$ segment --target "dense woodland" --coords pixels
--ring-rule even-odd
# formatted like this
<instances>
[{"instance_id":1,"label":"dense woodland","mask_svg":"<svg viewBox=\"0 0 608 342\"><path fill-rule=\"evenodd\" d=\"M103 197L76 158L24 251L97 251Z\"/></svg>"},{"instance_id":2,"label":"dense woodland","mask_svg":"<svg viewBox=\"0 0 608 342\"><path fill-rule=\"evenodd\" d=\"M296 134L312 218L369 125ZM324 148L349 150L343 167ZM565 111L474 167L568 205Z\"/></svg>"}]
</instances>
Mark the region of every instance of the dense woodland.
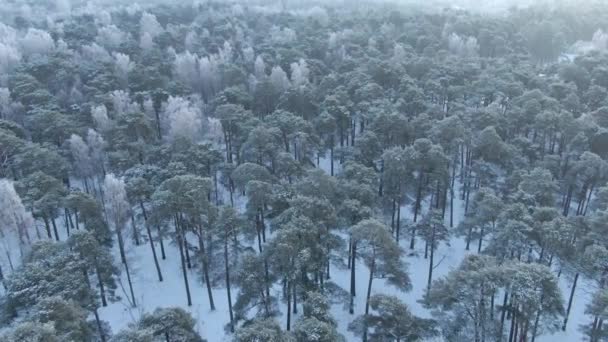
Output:
<instances>
[{"instance_id":1,"label":"dense woodland","mask_svg":"<svg viewBox=\"0 0 608 342\"><path fill-rule=\"evenodd\" d=\"M538 6L482 15L473 10L373 4L361 2L314 5L295 1L240 2L214 1L159 5L69 6L69 2L9 1L0 11L0 142L0 340L12 342L126 342L269 341L325 342L342 341L487 341L524 342L538 339L608 341L608 293L608 32L608 4ZM153 283L167 282L171 274L179 274L179 287L164 289L174 299L170 306L151 310L141 299L148 286L131 280L144 272ZM191 315L193 297L202 297L205 313L225 308L220 320ZM454 268L435 275L447 248L457 249L461 257ZM115 329L108 306L131 312L131 322ZM413 310L405 301L413 287L423 289L421 298L411 298L425 309ZM575 323L570 311L577 301L585 313ZM581 282L592 292L591 300L581 304ZM208 327L222 325L223 337L203 333ZM413 274L408 266L415 259L427 266ZM348 286L338 283L341 273Z\"/></svg>"}]
</instances>

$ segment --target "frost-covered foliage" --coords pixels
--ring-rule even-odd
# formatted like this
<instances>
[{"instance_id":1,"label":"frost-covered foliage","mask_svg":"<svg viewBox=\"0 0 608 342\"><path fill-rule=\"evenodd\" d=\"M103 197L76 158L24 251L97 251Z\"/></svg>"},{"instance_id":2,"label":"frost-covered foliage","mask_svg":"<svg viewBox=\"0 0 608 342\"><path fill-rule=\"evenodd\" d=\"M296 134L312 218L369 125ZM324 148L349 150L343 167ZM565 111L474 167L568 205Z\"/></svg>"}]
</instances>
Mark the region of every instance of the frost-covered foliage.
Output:
<instances>
[{"instance_id":1,"label":"frost-covered foliage","mask_svg":"<svg viewBox=\"0 0 608 342\"><path fill-rule=\"evenodd\" d=\"M145 51L150 51L154 48L155 44L153 38L153 37L149 32L146 32L142 33L140 38L139 45L140 48Z\"/></svg>"},{"instance_id":2,"label":"frost-covered foliage","mask_svg":"<svg viewBox=\"0 0 608 342\"><path fill-rule=\"evenodd\" d=\"M93 121L98 129L101 131L105 131L110 128L111 122L108 116L107 109L105 105L99 105L91 108L91 114Z\"/></svg>"},{"instance_id":3,"label":"frost-covered foliage","mask_svg":"<svg viewBox=\"0 0 608 342\"><path fill-rule=\"evenodd\" d=\"M139 106L133 102L128 92L121 90L116 90L111 92L110 96L112 103L114 112L117 117L122 115L140 111L139 110Z\"/></svg>"},{"instance_id":4,"label":"frost-covered foliage","mask_svg":"<svg viewBox=\"0 0 608 342\"><path fill-rule=\"evenodd\" d=\"M112 223L115 230L121 230L125 228L124 226L127 220L130 209L130 207L127 201L127 196L125 188L125 184L123 180L111 174L106 174L104 182L104 200L108 214L108 220Z\"/></svg>"},{"instance_id":5,"label":"frost-covered foliage","mask_svg":"<svg viewBox=\"0 0 608 342\"><path fill-rule=\"evenodd\" d=\"M98 35L96 39L97 43L109 49L116 49L122 44L127 41L128 37L124 32L114 25L110 25L102 27L98 30Z\"/></svg>"},{"instance_id":6,"label":"frost-covered foliage","mask_svg":"<svg viewBox=\"0 0 608 342\"><path fill-rule=\"evenodd\" d=\"M18 237L21 249L27 244L30 244L32 240L30 231L34 225L34 220L31 214L25 207L16 191L12 182L6 179L0 179L0 227L2 227L0 231L0 237L5 243L11 237ZM9 245L5 244L5 248Z\"/></svg>"},{"instance_id":7,"label":"frost-covered foliage","mask_svg":"<svg viewBox=\"0 0 608 342\"><path fill-rule=\"evenodd\" d=\"M165 107L164 113L168 120L169 124L169 137L173 140L183 138L195 142L201 137L202 128L202 114L199 108L198 108L187 99L179 97L170 97Z\"/></svg>"},{"instance_id":8,"label":"frost-covered foliage","mask_svg":"<svg viewBox=\"0 0 608 342\"><path fill-rule=\"evenodd\" d=\"M281 27L275 26L271 29L270 33L272 41L277 44L286 44L293 43L297 38L296 32L292 29L287 27Z\"/></svg>"},{"instance_id":9,"label":"frost-covered foliage","mask_svg":"<svg viewBox=\"0 0 608 342\"><path fill-rule=\"evenodd\" d=\"M309 81L310 71L305 60L301 59L296 63L292 63L290 67L291 67L291 84L296 87L305 86ZM272 78L272 73L271 76Z\"/></svg>"},{"instance_id":10,"label":"frost-covered foliage","mask_svg":"<svg viewBox=\"0 0 608 342\"><path fill-rule=\"evenodd\" d=\"M184 82L194 89L199 89L201 82L201 78L199 75L199 59L197 55L193 54L187 51L181 54L177 54L175 57L175 71L177 76Z\"/></svg>"},{"instance_id":11,"label":"frost-covered foliage","mask_svg":"<svg viewBox=\"0 0 608 342\"><path fill-rule=\"evenodd\" d=\"M291 85L286 73L281 66L276 66L272 68L270 76L270 81L275 88L276 91L280 93L286 91ZM303 81L300 78L299 81ZM298 67L299 70L299 64Z\"/></svg>"},{"instance_id":12,"label":"frost-covered foliage","mask_svg":"<svg viewBox=\"0 0 608 342\"><path fill-rule=\"evenodd\" d=\"M82 57L86 59L105 63L111 61L111 56L107 50L102 46L101 46L96 43L91 43L90 45L86 45L81 48Z\"/></svg>"},{"instance_id":13,"label":"frost-covered foliage","mask_svg":"<svg viewBox=\"0 0 608 342\"><path fill-rule=\"evenodd\" d=\"M22 54L19 49L19 45L17 31L13 28L0 22L0 85L5 85L7 81L7 75L15 68L22 58Z\"/></svg>"},{"instance_id":14,"label":"frost-covered foliage","mask_svg":"<svg viewBox=\"0 0 608 342\"><path fill-rule=\"evenodd\" d=\"M605 33L600 29L594 33L591 42L593 47L598 50L603 51L607 50L608 48L608 33Z\"/></svg>"},{"instance_id":15,"label":"frost-covered foliage","mask_svg":"<svg viewBox=\"0 0 608 342\"><path fill-rule=\"evenodd\" d=\"M44 54L49 52L55 47L55 43L53 39L49 33L43 30L36 29L34 28L30 28L20 42L22 49L25 55L40 54Z\"/></svg>"},{"instance_id":16,"label":"frost-covered foliage","mask_svg":"<svg viewBox=\"0 0 608 342\"><path fill-rule=\"evenodd\" d=\"M266 66L262 56L258 55L255 60L254 65L254 72L255 78L256 76L258 80L262 80L266 75Z\"/></svg>"},{"instance_id":17,"label":"frost-covered foliage","mask_svg":"<svg viewBox=\"0 0 608 342\"><path fill-rule=\"evenodd\" d=\"M141 15L140 24L140 35L147 33L152 37L155 37L162 33L164 30L158 21L155 15L145 12Z\"/></svg>"},{"instance_id":18,"label":"frost-covered foliage","mask_svg":"<svg viewBox=\"0 0 608 342\"><path fill-rule=\"evenodd\" d=\"M128 74L132 71L134 67L134 63L130 59L128 55L120 53L113 53L112 55L114 59L116 71L123 84L126 85L128 81Z\"/></svg>"},{"instance_id":19,"label":"frost-covered foliage","mask_svg":"<svg viewBox=\"0 0 608 342\"><path fill-rule=\"evenodd\" d=\"M479 49L479 45L476 38L471 36L467 37L462 37L455 33L452 33L448 39L449 50L453 53L458 55L462 57L468 57L477 56Z\"/></svg>"},{"instance_id":20,"label":"frost-covered foliage","mask_svg":"<svg viewBox=\"0 0 608 342\"><path fill-rule=\"evenodd\" d=\"M73 134L68 141L72 157L78 176L82 178L89 178L92 174L92 166L89 147L81 137L75 134Z\"/></svg>"}]
</instances>

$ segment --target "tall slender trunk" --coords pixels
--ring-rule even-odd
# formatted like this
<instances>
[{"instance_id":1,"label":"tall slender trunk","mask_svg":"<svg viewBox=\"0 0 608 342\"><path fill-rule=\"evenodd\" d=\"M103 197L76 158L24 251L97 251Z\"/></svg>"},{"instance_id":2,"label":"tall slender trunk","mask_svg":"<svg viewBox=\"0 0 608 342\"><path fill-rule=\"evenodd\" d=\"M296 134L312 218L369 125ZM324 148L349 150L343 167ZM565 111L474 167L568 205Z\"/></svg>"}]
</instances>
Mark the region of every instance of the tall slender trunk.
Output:
<instances>
[{"instance_id":1,"label":"tall slender trunk","mask_svg":"<svg viewBox=\"0 0 608 342\"><path fill-rule=\"evenodd\" d=\"M418 181L416 197L415 201L414 214L414 223L417 222L418 215L420 208L421 204L422 190L422 186L423 176L421 172L418 176Z\"/></svg>"},{"instance_id":2,"label":"tall slender trunk","mask_svg":"<svg viewBox=\"0 0 608 342\"><path fill-rule=\"evenodd\" d=\"M287 289L286 293L287 301L287 314L286 331L290 331L291 319L291 281L287 281Z\"/></svg>"},{"instance_id":3,"label":"tall slender trunk","mask_svg":"<svg viewBox=\"0 0 608 342\"><path fill-rule=\"evenodd\" d=\"M205 279L206 286L211 310L214 311L215 307L213 297L211 286L211 280L209 276L209 268L207 255L205 251L205 247L203 237L203 232L202 227L199 227L199 245L202 261L203 272Z\"/></svg>"},{"instance_id":4,"label":"tall slender trunk","mask_svg":"<svg viewBox=\"0 0 608 342\"><path fill-rule=\"evenodd\" d=\"M140 244L140 236L139 231L136 224L134 215L135 214L131 213L131 221L133 233L133 238L136 246L139 246Z\"/></svg>"},{"instance_id":5,"label":"tall slender trunk","mask_svg":"<svg viewBox=\"0 0 608 342\"><path fill-rule=\"evenodd\" d=\"M165 248L164 247L163 237L162 230L160 226L157 226L159 243L161 252L161 258L162 260L166 260Z\"/></svg>"},{"instance_id":6,"label":"tall slender trunk","mask_svg":"<svg viewBox=\"0 0 608 342\"><path fill-rule=\"evenodd\" d=\"M480 235L478 243L478 254L481 253L483 238L484 237L485 225L482 224L481 226Z\"/></svg>"},{"instance_id":7,"label":"tall slender trunk","mask_svg":"<svg viewBox=\"0 0 608 342\"><path fill-rule=\"evenodd\" d=\"M255 225L256 229L258 245L258 248L260 255L263 251L262 244L261 229L261 225L260 221L259 212L255 217L256 221Z\"/></svg>"},{"instance_id":8,"label":"tall slender trunk","mask_svg":"<svg viewBox=\"0 0 608 342\"><path fill-rule=\"evenodd\" d=\"M163 278L158 259L151 230L148 223L148 218L147 213L145 209L145 207L142 201L139 202L139 203L144 219L144 223L146 230L151 249L153 256L153 258L157 272L159 282L163 282Z\"/></svg>"},{"instance_id":9,"label":"tall slender trunk","mask_svg":"<svg viewBox=\"0 0 608 342\"><path fill-rule=\"evenodd\" d=\"M355 142L356 128L356 120L354 119L352 120L351 121L351 146L355 146Z\"/></svg>"},{"instance_id":10,"label":"tall slender trunk","mask_svg":"<svg viewBox=\"0 0 608 342\"><path fill-rule=\"evenodd\" d=\"M51 217L51 222L53 229L56 241L60 241L56 224L55 218L53 217Z\"/></svg>"},{"instance_id":11,"label":"tall slender trunk","mask_svg":"<svg viewBox=\"0 0 608 342\"><path fill-rule=\"evenodd\" d=\"M577 284L579 276L579 273L577 272L574 277L573 284L571 288L569 299L568 303L567 308L562 326L562 330L565 331L567 326L568 321L570 312L572 307L575 291Z\"/></svg>"},{"instance_id":12,"label":"tall slender trunk","mask_svg":"<svg viewBox=\"0 0 608 342\"><path fill-rule=\"evenodd\" d=\"M397 244L399 244L400 236L400 229L401 223L400 225L401 219L401 195L398 196L397 206L397 210L396 227L396 240Z\"/></svg>"},{"instance_id":13,"label":"tall slender trunk","mask_svg":"<svg viewBox=\"0 0 608 342\"><path fill-rule=\"evenodd\" d=\"M264 207L260 208L260 220L262 235L262 240L265 244L266 242L266 231L265 218Z\"/></svg>"},{"instance_id":14,"label":"tall slender trunk","mask_svg":"<svg viewBox=\"0 0 608 342\"><path fill-rule=\"evenodd\" d=\"M333 176L334 176L334 141L333 136L332 136L330 144L330 175Z\"/></svg>"},{"instance_id":15,"label":"tall slender trunk","mask_svg":"<svg viewBox=\"0 0 608 342\"><path fill-rule=\"evenodd\" d=\"M121 260L124 266L126 273L133 307L137 306L134 293L132 282L131 278L130 271L126 257L124 242L122 234L122 229L118 227L117 226L116 231L119 245L119 249L121 257Z\"/></svg>"},{"instance_id":16,"label":"tall slender trunk","mask_svg":"<svg viewBox=\"0 0 608 342\"><path fill-rule=\"evenodd\" d=\"M153 257L153 258L157 272L159 282L163 282L163 278L155 248L154 242L151 231L149 226L146 221L145 225L148 237Z\"/></svg>"},{"instance_id":17,"label":"tall slender trunk","mask_svg":"<svg viewBox=\"0 0 608 342\"><path fill-rule=\"evenodd\" d=\"M503 340L502 339L504 332L504 324L506 316L508 300L508 292L505 291L503 299L503 302L501 310L500 326L499 333L499 342Z\"/></svg>"},{"instance_id":18,"label":"tall slender trunk","mask_svg":"<svg viewBox=\"0 0 608 342\"><path fill-rule=\"evenodd\" d=\"M472 236L473 228L471 225L468 229L466 240L466 243L465 250L470 250L470 243L472 239Z\"/></svg>"},{"instance_id":19,"label":"tall slender trunk","mask_svg":"<svg viewBox=\"0 0 608 342\"><path fill-rule=\"evenodd\" d=\"M93 303L93 311L97 327L101 342L105 342L106 340L105 332L104 332L98 312L96 303ZM90 289L91 287L90 280L88 275L87 268L83 269L83 275L88 288Z\"/></svg>"},{"instance_id":20,"label":"tall slender trunk","mask_svg":"<svg viewBox=\"0 0 608 342\"><path fill-rule=\"evenodd\" d=\"M592 195L594 188L594 184L591 184L586 201L586 205L585 205L583 210L582 211L582 215L585 216L591 200Z\"/></svg>"},{"instance_id":21,"label":"tall slender trunk","mask_svg":"<svg viewBox=\"0 0 608 342\"><path fill-rule=\"evenodd\" d=\"M352 314L354 313L354 298L356 295L356 242L352 242L351 253L351 261L350 294L350 300L349 313Z\"/></svg>"},{"instance_id":22,"label":"tall slender trunk","mask_svg":"<svg viewBox=\"0 0 608 342\"><path fill-rule=\"evenodd\" d=\"M68 209L66 208L64 208L64 224L66 229L66 233L68 238L70 237L70 224L68 219L69 215Z\"/></svg>"},{"instance_id":23,"label":"tall slender trunk","mask_svg":"<svg viewBox=\"0 0 608 342\"><path fill-rule=\"evenodd\" d=\"M452 170L452 175L450 185L450 228L454 227L453 226L454 220L454 201L455 195L454 191L456 176L456 166L457 154L454 163L453 161Z\"/></svg>"},{"instance_id":24,"label":"tall slender trunk","mask_svg":"<svg viewBox=\"0 0 608 342\"><path fill-rule=\"evenodd\" d=\"M5 291L7 288L5 283L5 279L2 267L2 265L0 265L0 283L4 289Z\"/></svg>"},{"instance_id":25,"label":"tall slender trunk","mask_svg":"<svg viewBox=\"0 0 608 342\"><path fill-rule=\"evenodd\" d=\"M48 239L53 239L50 226L48 218L46 216L42 216L44 224L45 224L45 228L47 233Z\"/></svg>"},{"instance_id":26,"label":"tall slender trunk","mask_svg":"<svg viewBox=\"0 0 608 342\"><path fill-rule=\"evenodd\" d=\"M370 272L366 297L365 316L367 317L369 314L370 301L372 285L375 269L375 254L372 258L372 262L370 266ZM363 342L367 342L367 340L368 328L366 323L363 324L365 324L364 329Z\"/></svg>"},{"instance_id":27,"label":"tall slender trunk","mask_svg":"<svg viewBox=\"0 0 608 342\"><path fill-rule=\"evenodd\" d=\"M395 233L395 228L396 228L395 224L396 210L396 201L394 198L392 201L391 221L391 233Z\"/></svg>"},{"instance_id":28,"label":"tall slender trunk","mask_svg":"<svg viewBox=\"0 0 608 342\"><path fill-rule=\"evenodd\" d=\"M227 294L229 312L230 324L229 322L231 332L234 333L235 329L234 328L234 317L233 313L231 293L230 276L230 269L228 249L228 242L229 238L227 233L224 238L224 252L225 274L225 278Z\"/></svg>"},{"instance_id":29,"label":"tall slender trunk","mask_svg":"<svg viewBox=\"0 0 608 342\"><path fill-rule=\"evenodd\" d=\"M176 220L175 218L176 226L176 233L178 248L179 248L181 268L187 296L187 305L192 307L192 302L189 284L186 264L184 252L183 241L182 230L180 226L179 221L178 214L176 214Z\"/></svg>"},{"instance_id":30,"label":"tall slender trunk","mask_svg":"<svg viewBox=\"0 0 608 342\"><path fill-rule=\"evenodd\" d=\"M432 228L430 246L429 245L430 250L429 267L428 274L427 289L427 293L429 293L431 288L432 279L434 264L433 266L434 261L435 239L436 229L434 224L432 224Z\"/></svg>"},{"instance_id":31,"label":"tall slender trunk","mask_svg":"<svg viewBox=\"0 0 608 342\"><path fill-rule=\"evenodd\" d=\"M540 318L541 314L541 310L539 310L536 315L532 333L531 342L535 342L536 337L537 335Z\"/></svg>"},{"instance_id":32,"label":"tall slender trunk","mask_svg":"<svg viewBox=\"0 0 608 342\"><path fill-rule=\"evenodd\" d=\"M297 304L297 283L294 282L292 285L293 306L293 314L297 314L298 313Z\"/></svg>"},{"instance_id":33,"label":"tall slender trunk","mask_svg":"<svg viewBox=\"0 0 608 342\"><path fill-rule=\"evenodd\" d=\"M102 306L105 307L107 306L107 301L105 293L105 288L100 272L98 267L97 266L96 271L97 279L100 290L100 297L102 302Z\"/></svg>"}]
</instances>

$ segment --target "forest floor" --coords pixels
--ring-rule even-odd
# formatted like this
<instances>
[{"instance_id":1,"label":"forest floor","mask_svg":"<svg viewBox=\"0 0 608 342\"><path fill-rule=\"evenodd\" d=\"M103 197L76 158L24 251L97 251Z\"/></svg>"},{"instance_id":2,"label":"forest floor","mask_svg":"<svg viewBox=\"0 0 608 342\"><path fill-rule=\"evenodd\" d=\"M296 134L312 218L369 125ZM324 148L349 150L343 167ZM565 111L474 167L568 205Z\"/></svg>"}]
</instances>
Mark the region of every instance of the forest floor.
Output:
<instances>
[{"instance_id":1,"label":"forest floor","mask_svg":"<svg viewBox=\"0 0 608 342\"><path fill-rule=\"evenodd\" d=\"M226 289L218 285L213 290L216 311L211 311L205 286L198 270L194 267L188 271L193 302L191 307L187 306L183 277L179 263L179 252L176 245L165 241L167 259L159 261L165 279L161 284L158 280L149 245L131 246L129 258L133 272L134 289L138 306L132 309L127 300L127 279L121 279L124 289L119 286L118 291L123 299L100 310L101 318L109 322L115 332L135 321L142 313L151 311L158 307L180 306L188 310L196 320L200 334L210 342L230 341L230 335L225 333L225 327L229 320ZM408 265L408 270L413 286L412 292L403 292L388 284L382 279L375 279L371 294L378 293L396 295L408 305L414 314L424 317L431 318L430 311L425 308L421 302L425 292L428 275L429 260L424 258L424 243L419 239L414 250L409 250L409 238L406 234L399 243L405 252L404 258ZM577 288L567 330L544 335L536 340L540 342L565 341L583 341L580 326L590 319L584 313L585 306L590 299L591 285L582 278ZM354 315L349 314L346 306L342 304L333 304L332 313L338 323L338 330L346 337L347 341L357 341L361 339L347 330L348 324L358 315L363 313L365 305L365 294L369 272L363 263L359 261L357 267L355 311ZM441 244L436 253L433 279L438 279L457 267L467 253L473 253L477 246L474 242L470 251L466 251L464 237L452 237L448 243ZM341 263L332 263L330 272L332 281L347 292L350 285L350 271ZM572 283L571 275L563 273L559 279L566 305ZM454 227L462 220L464 213L464 203L456 197L454 209ZM282 327L285 328L286 316L286 303L280 302L281 315L277 318ZM402 216L406 221L412 219L410 206L405 204L402 208ZM240 196L237 200L237 206L241 211L245 206L244 199ZM275 286L271 291L280 299L281 290L280 286ZM329 168L327 160L322 160L321 167L328 172ZM292 318L293 323L302 313L301 305L298 312ZM233 291L233 299L237 296L238 291L235 287Z\"/></svg>"}]
</instances>

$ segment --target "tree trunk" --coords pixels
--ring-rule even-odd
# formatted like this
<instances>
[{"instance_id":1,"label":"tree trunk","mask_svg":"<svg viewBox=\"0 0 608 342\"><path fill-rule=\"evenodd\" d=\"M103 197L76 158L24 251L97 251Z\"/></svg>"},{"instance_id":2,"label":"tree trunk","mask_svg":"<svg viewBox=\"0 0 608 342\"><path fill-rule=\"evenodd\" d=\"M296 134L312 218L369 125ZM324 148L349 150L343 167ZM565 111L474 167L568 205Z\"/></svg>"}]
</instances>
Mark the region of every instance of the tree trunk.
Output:
<instances>
[{"instance_id":1,"label":"tree trunk","mask_svg":"<svg viewBox=\"0 0 608 342\"><path fill-rule=\"evenodd\" d=\"M181 231L181 227L179 227L179 223L178 214L176 214L176 234L177 240L180 256L180 260L182 271L187 297L187 305L192 307L192 303L187 271L186 263L185 259L183 243L183 239Z\"/></svg>"},{"instance_id":2,"label":"tree trunk","mask_svg":"<svg viewBox=\"0 0 608 342\"><path fill-rule=\"evenodd\" d=\"M481 253L482 244L484 235L485 225L482 225L481 227L479 240L478 245L478 254Z\"/></svg>"},{"instance_id":3,"label":"tree trunk","mask_svg":"<svg viewBox=\"0 0 608 342\"><path fill-rule=\"evenodd\" d=\"M230 326L230 330L233 334L235 330L234 327L234 318L232 306L231 290L230 279L230 267L229 263L228 244L229 239L226 233L224 240L224 252L225 274L225 278L227 294L228 306L229 310Z\"/></svg>"},{"instance_id":4,"label":"tree trunk","mask_svg":"<svg viewBox=\"0 0 608 342\"><path fill-rule=\"evenodd\" d=\"M504 324L506 316L508 300L508 292L505 291L503 300L503 304L501 310L500 328L499 333L499 341L502 341L502 339L504 332Z\"/></svg>"},{"instance_id":5,"label":"tree trunk","mask_svg":"<svg viewBox=\"0 0 608 342\"><path fill-rule=\"evenodd\" d=\"M579 276L579 273L577 272L574 277L573 285L572 285L568 303L567 308L562 326L562 330L565 331L567 326L569 315L571 309L578 280Z\"/></svg>"},{"instance_id":6,"label":"tree trunk","mask_svg":"<svg viewBox=\"0 0 608 342\"><path fill-rule=\"evenodd\" d=\"M78 213L75 209L74 216L75 216L74 218L76 230L79 230L79 224Z\"/></svg>"},{"instance_id":7,"label":"tree trunk","mask_svg":"<svg viewBox=\"0 0 608 342\"><path fill-rule=\"evenodd\" d=\"M132 301L132 306L134 307L138 306L136 304L133 287L131 279L130 272L127 260L124 246L124 242L121 229L117 227L116 231L118 239L120 255L121 255L121 260L124 266L126 273L129 287Z\"/></svg>"},{"instance_id":8,"label":"tree trunk","mask_svg":"<svg viewBox=\"0 0 608 342\"><path fill-rule=\"evenodd\" d=\"M354 313L354 298L356 295L356 242L352 242L351 255L351 268L350 291L350 302L349 313L352 314Z\"/></svg>"},{"instance_id":9,"label":"tree trunk","mask_svg":"<svg viewBox=\"0 0 608 342\"><path fill-rule=\"evenodd\" d=\"M420 210L422 193L422 180L423 176L421 172L418 176L418 183L416 197L414 211L414 218L413 220L415 224L417 221L419 210ZM413 247L409 247L412 248L414 248ZM413 246L413 242L412 245Z\"/></svg>"},{"instance_id":10,"label":"tree trunk","mask_svg":"<svg viewBox=\"0 0 608 342\"><path fill-rule=\"evenodd\" d=\"M537 313L534 324L532 333L531 342L535 342L535 339L537 335L539 322L540 320L541 312L540 309Z\"/></svg>"},{"instance_id":11,"label":"tree trunk","mask_svg":"<svg viewBox=\"0 0 608 342\"><path fill-rule=\"evenodd\" d=\"M0 267L0 283L6 292L7 287L6 287L4 275L3 270L1 264Z\"/></svg>"},{"instance_id":12,"label":"tree trunk","mask_svg":"<svg viewBox=\"0 0 608 342\"><path fill-rule=\"evenodd\" d=\"M297 314L298 313L297 304L297 285L298 284L294 283L292 285L293 304L293 314Z\"/></svg>"},{"instance_id":13,"label":"tree trunk","mask_svg":"<svg viewBox=\"0 0 608 342\"><path fill-rule=\"evenodd\" d=\"M261 226L260 222L259 213L255 215L256 220L256 224L255 222L257 236L258 244L258 248L260 255L263 251L262 244L261 230Z\"/></svg>"},{"instance_id":14,"label":"tree trunk","mask_svg":"<svg viewBox=\"0 0 608 342\"><path fill-rule=\"evenodd\" d=\"M264 208L261 208L260 211L260 220L262 235L262 240L265 244L266 242L266 232L265 217Z\"/></svg>"},{"instance_id":15,"label":"tree trunk","mask_svg":"<svg viewBox=\"0 0 608 342\"><path fill-rule=\"evenodd\" d=\"M47 233L48 239L51 239L51 241L53 237L52 236L50 225L47 217L45 216L43 216L43 221L45 225L45 228Z\"/></svg>"},{"instance_id":16,"label":"tree trunk","mask_svg":"<svg viewBox=\"0 0 608 342\"><path fill-rule=\"evenodd\" d=\"M154 261L158 276L159 282L163 282L163 278L158 259L155 248L154 242L150 228L147 222L145 222L146 229Z\"/></svg>"},{"instance_id":17,"label":"tree trunk","mask_svg":"<svg viewBox=\"0 0 608 342\"><path fill-rule=\"evenodd\" d=\"M60 241L56 224L55 218L53 217L51 217L51 222L56 241Z\"/></svg>"},{"instance_id":18,"label":"tree trunk","mask_svg":"<svg viewBox=\"0 0 608 342\"><path fill-rule=\"evenodd\" d=\"M591 184L590 190L589 190L586 202L586 206L585 204L584 209L582 212L582 215L585 216L589 206L591 199L592 194L594 189L594 184Z\"/></svg>"},{"instance_id":19,"label":"tree trunk","mask_svg":"<svg viewBox=\"0 0 608 342\"><path fill-rule=\"evenodd\" d=\"M397 209L396 228L396 240L397 244L399 244L400 236L400 226L401 218L400 220L401 214L401 201L400 194L397 201Z\"/></svg>"},{"instance_id":20,"label":"tree trunk","mask_svg":"<svg viewBox=\"0 0 608 342\"><path fill-rule=\"evenodd\" d=\"M470 243L472 239L472 234L473 228L471 225L468 230L467 236L466 239L466 243L465 250L470 250Z\"/></svg>"},{"instance_id":21,"label":"tree trunk","mask_svg":"<svg viewBox=\"0 0 608 342\"><path fill-rule=\"evenodd\" d=\"M64 222L66 230L67 237L69 238L70 236L70 223L68 219L69 215L68 209L66 208L64 208Z\"/></svg>"},{"instance_id":22,"label":"tree trunk","mask_svg":"<svg viewBox=\"0 0 608 342\"><path fill-rule=\"evenodd\" d=\"M215 308L213 297L211 286L211 280L209 276L209 271L208 262L203 239L203 234L202 227L199 227L199 245L202 261L203 272L205 280L209 301L210 308L213 312Z\"/></svg>"},{"instance_id":23,"label":"tree trunk","mask_svg":"<svg viewBox=\"0 0 608 342\"><path fill-rule=\"evenodd\" d=\"M97 306L94 302L93 305L93 311L100 338L101 342L105 342L106 340L105 334L98 314ZM91 287L90 280L88 276L88 273L86 269L83 269L83 275L88 288L90 289Z\"/></svg>"},{"instance_id":24,"label":"tree trunk","mask_svg":"<svg viewBox=\"0 0 608 342\"><path fill-rule=\"evenodd\" d=\"M427 288L427 293L431 292L430 291L432 280L433 266L434 260L435 240L435 229L436 229L434 224L432 224L432 229L430 245L430 258L428 275Z\"/></svg>"},{"instance_id":25,"label":"tree trunk","mask_svg":"<svg viewBox=\"0 0 608 342\"><path fill-rule=\"evenodd\" d=\"M391 233L395 233L395 228L396 228L395 224L396 212L396 201L394 198L392 202L391 221Z\"/></svg>"},{"instance_id":26,"label":"tree trunk","mask_svg":"<svg viewBox=\"0 0 608 342\"><path fill-rule=\"evenodd\" d=\"M375 269L375 254L372 258L372 262L370 266L370 272L366 297L365 316L368 316L369 314L370 300L372 285ZM364 329L363 342L367 342L367 338L368 328L366 323L363 324L365 324Z\"/></svg>"},{"instance_id":27,"label":"tree trunk","mask_svg":"<svg viewBox=\"0 0 608 342\"><path fill-rule=\"evenodd\" d=\"M334 176L334 145L333 138L331 139L330 152L330 175L333 176Z\"/></svg>"},{"instance_id":28,"label":"tree trunk","mask_svg":"<svg viewBox=\"0 0 608 342\"><path fill-rule=\"evenodd\" d=\"M287 289L286 293L287 301L287 314L286 331L290 331L291 319L291 281L287 281Z\"/></svg>"},{"instance_id":29,"label":"tree trunk","mask_svg":"<svg viewBox=\"0 0 608 342\"><path fill-rule=\"evenodd\" d=\"M133 238L136 246L139 246L140 244L140 236L135 220L134 214L132 212L131 217L131 221L133 232Z\"/></svg>"},{"instance_id":30,"label":"tree trunk","mask_svg":"<svg viewBox=\"0 0 608 342\"><path fill-rule=\"evenodd\" d=\"M98 266L96 270L97 279L100 290L100 297L102 302L102 306L105 307L107 306L107 301L105 293L105 287L101 277L101 276Z\"/></svg>"}]
</instances>

